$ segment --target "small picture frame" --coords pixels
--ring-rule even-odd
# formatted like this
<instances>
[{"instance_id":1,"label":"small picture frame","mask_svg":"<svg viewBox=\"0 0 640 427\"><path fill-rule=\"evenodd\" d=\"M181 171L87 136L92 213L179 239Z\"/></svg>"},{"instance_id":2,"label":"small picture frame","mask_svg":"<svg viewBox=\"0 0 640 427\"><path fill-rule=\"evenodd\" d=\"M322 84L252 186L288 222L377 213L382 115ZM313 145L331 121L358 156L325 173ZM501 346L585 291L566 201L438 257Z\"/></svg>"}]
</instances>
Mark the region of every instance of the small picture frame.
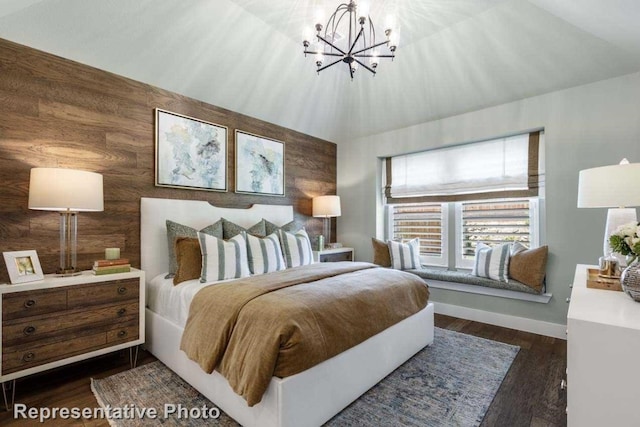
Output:
<instances>
[{"instance_id":1,"label":"small picture frame","mask_svg":"<svg viewBox=\"0 0 640 427\"><path fill-rule=\"evenodd\" d=\"M45 278L41 267L37 253L35 250L27 250L25 251L3 252L3 255L9 276L12 284L16 284L42 280Z\"/></svg>"}]
</instances>

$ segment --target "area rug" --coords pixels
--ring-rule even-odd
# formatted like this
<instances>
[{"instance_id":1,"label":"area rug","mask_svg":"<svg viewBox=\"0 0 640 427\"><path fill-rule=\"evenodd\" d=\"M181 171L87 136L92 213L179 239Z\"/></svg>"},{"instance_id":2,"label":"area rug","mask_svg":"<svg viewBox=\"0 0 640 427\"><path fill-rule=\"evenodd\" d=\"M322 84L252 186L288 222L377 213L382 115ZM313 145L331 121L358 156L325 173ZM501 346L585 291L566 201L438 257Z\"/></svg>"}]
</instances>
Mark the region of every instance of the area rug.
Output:
<instances>
[{"instance_id":1,"label":"area rug","mask_svg":"<svg viewBox=\"0 0 640 427\"><path fill-rule=\"evenodd\" d=\"M479 426L518 351L519 347L442 329L436 327L434 343L421 351L329 421L326 426L376 426L383 425L406 426ZM218 418L213 419L215 406L160 362L158 361L102 379L92 381L92 389L101 407L120 408L157 408L158 415L153 418L125 417L121 416L108 420L112 426L123 427L154 426L238 426L233 420L222 412ZM190 417L187 411L194 408L208 408L210 413L194 411ZM165 419L167 403L175 413Z\"/></svg>"}]
</instances>

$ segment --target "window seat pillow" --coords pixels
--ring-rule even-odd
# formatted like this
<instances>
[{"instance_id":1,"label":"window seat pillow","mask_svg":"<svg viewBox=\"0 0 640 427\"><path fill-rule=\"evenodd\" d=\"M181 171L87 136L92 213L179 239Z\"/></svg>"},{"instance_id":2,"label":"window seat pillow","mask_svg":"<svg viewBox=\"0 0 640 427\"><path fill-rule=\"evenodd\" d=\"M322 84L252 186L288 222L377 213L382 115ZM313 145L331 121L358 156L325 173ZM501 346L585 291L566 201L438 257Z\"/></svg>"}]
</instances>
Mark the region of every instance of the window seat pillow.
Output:
<instances>
[{"instance_id":1,"label":"window seat pillow","mask_svg":"<svg viewBox=\"0 0 640 427\"><path fill-rule=\"evenodd\" d=\"M499 289L512 290L537 295L541 294L534 289L526 285L511 278L508 282L499 281L483 277L476 276L466 272L458 271L454 271L432 268L424 267L421 269L406 270L424 279L428 285L428 279L434 280L458 283L481 286Z\"/></svg>"}]
</instances>

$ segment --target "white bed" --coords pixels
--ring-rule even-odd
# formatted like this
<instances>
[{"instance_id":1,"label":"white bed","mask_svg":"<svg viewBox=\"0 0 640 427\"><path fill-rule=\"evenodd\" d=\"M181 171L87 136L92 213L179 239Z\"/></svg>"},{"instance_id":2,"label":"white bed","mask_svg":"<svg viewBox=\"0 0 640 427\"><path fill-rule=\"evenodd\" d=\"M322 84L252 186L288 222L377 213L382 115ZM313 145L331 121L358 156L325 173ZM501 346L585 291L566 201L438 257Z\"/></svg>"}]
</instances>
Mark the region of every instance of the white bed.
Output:
<instances>
[{"instance_id":1,"label":"white bed","mask_svg":"<svg viewBox=\"0 0 640 427\"><path fill-rule=\"evenodd\" d=\"M155 356L243 426L286 427L318 426L324 423L424 347L432 342L434 334L433 304L429 303L423 310L374 336L362 343L324 362L296 375L282 379L274 377L259 404L249 407L243 398L235 394L225 379L216 371L207 375L179 349L183 327L182 322L184 310L178 310L172 315L163 311L164 316L146 308L146 348ZM200 229L224 217L244 227L249 227L263 218L281 226L293 220L293 208L289 206L255 205L248 209L219 208L201 201L141 198L141 262L147 278L151 280L167 270L168 256L165 221L168 219ZM193 282L187 295L195 294L199 285ZM190 296L177 303L183 309L188 303Z\"/></svg>"}]
</instances>

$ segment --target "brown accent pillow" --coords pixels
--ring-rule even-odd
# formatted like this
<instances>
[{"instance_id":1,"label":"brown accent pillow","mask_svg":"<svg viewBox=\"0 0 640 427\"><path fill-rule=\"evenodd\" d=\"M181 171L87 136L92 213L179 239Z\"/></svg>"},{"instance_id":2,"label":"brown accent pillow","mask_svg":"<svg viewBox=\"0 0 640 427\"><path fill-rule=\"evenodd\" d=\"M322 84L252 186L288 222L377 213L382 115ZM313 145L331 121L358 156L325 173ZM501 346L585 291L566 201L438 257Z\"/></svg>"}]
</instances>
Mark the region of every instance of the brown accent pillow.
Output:
<instances>
[{"instance_id":1,"label":"brown accent pillow","mask_svg":"<svg viewBox=\"0 0 640 427\"><path fill-rule=\"evenodd\" d=\"M175 285L188 280L197 279L201 277L202 263L202 257L199 242L197 238L183 237L178 237L175 241L175 250L177 265L177 269L173 279L173 284Z\"/></svg>"},{"instance_id":2,"label":"brown accent pillow","mask_svg":"<svg viewBox=\"0 0 640 427\"><path fill-rule=\"evenodd\" d=\"M389 249L387 243L381 240L372 237L372 243L374 255L373 263L379 265L383 267L391 267L391 261Z\"/></svg>"},{"instance_id":3,"label":"brown accent pillow","mask_svg":"<svg viewBox=\"0 0 640 427\"><path fill-rule=\"evenodd\" d=\"M511 256L509 263L509 277L526 285L534 289L539 293L542 291L546 272L546 263L548 255L548 246L543 246L538 248L521 251Z\"/></svg>"}]
</instances>

